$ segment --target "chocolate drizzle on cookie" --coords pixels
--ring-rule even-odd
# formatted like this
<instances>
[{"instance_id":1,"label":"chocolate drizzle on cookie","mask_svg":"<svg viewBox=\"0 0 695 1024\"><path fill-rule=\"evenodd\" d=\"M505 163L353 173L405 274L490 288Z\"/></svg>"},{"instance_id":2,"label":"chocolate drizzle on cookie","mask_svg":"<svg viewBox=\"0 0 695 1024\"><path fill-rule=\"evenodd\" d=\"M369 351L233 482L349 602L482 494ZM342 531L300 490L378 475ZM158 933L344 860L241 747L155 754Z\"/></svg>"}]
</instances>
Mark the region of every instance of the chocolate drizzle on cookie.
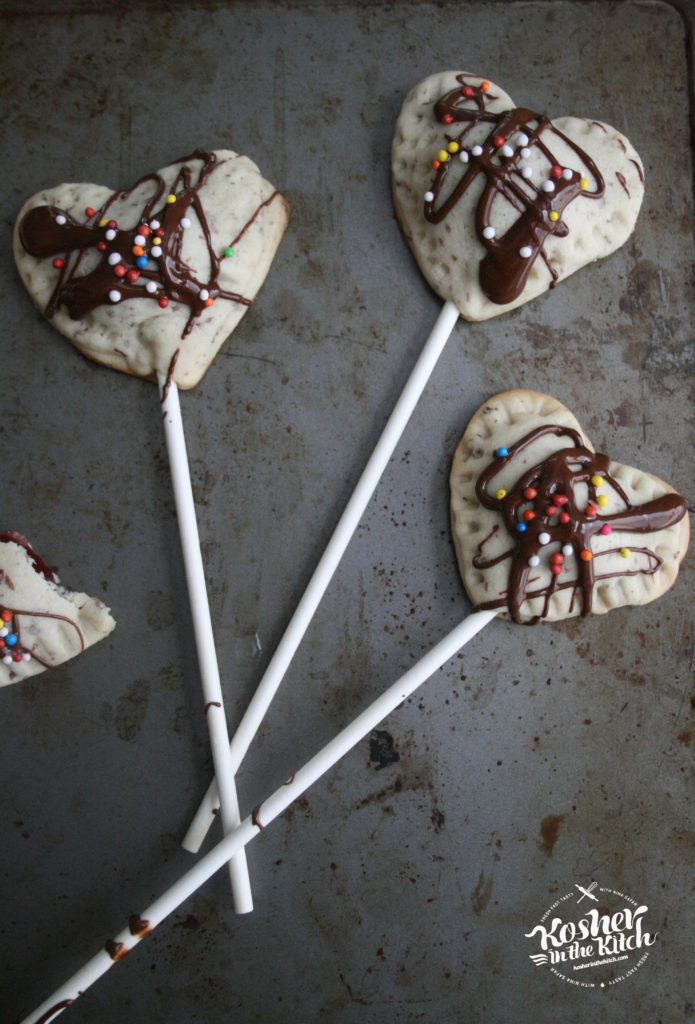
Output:
<instances>
[{"instance_id":1,"label":"chocolate drizzle on cookie","mask_svg":"<svg viewBox=\"0 0 695 1024\"><path fill-rule=\"evenodd\" d=\"M4 532L0 536L0 543L12 542L22 547L26 551L32 562L32 566L37 573L44 576L46 580L53 583L57 582L55 574L45 563L41 557L33 550L27 538L15 531L9 530Z\"/></svg>"},{"instance_id":2,"label":"chocolate drizzle on cookie","mask_svg":"<svg viewBox=\"0 0 695 1024\"><path fill-rule=\"evenodd\" d=\"M486 109L489 83L470 84L463 75L457 75L459 86L437 101L434 108L436 118L452 130L445 135L446 143L432 163L437 175L425 196L424 216L434 225L444 220L467 190L482 176L485 180L475 214L476 235L487 251L479 270L480 285L487 297L496 304L507 304L518 298L525 286L531 269L539 255L545 263L554 286L558 276L543 247L549 236L564 237L570 232L561 214L575 198L599 199L604 193L604 180L594 161L575 143L555 127L548 118L523 107L495 113ZM553 140L560 140L573 151L581 170L561 166L552 151ZM502 199L519 215L507 230L498 236L494 221ZM488 136L480 142L480 133L469 134L479 125L489 126ZM452 187L450 179L456 174L455 166L461 177ZM542 157L543 170L539 181L538 154ZM534 158L534 169L526 162L532 154ZM593 180L593 188L585 176L587 172Z\"/></svg>"},{"instance_id":3,"label":"chocolate drizzle on cookie","mask_svg":"<svg viewBox=\"0 0 695 1024\"><path fill-rule=\"evenodd\" d=\"M633 507L619 483L608 473L609 457L586 449L580 432L568 427L546 424L533 430L509 448L500 448L476 482L476 495L483 506L500 514L514 543L499 555L487 558L483 550L492 533L482 541L472 564L478 569L485 570L508 559L511 564L506 592L477 606L482 609L506 608L514 622L532 625L547 616L551 597L560 590L571 589L570 613L578 592L581 596L581 615L587 615L592 609L594 589L603 580L656 573L663 561L650 547L606 548L591 542L598 537L608 537L613 531L641 535L669 528L681 520L687 511L684 499L673 492ZM531 444L549 433L570 443L527 470L510 487L493 490L491 485L496 476ZM623 507L617 512L602 514L599 493L605 487L610 488ZM601 560L609 556L625 558L625 570L600 572ZM522 618L522 604L535 598L543 599L542 612L530 618Z\"/></svg>"},{"instance_id":4,"label":"chocolate drizzle on cookie","mask_svg":"<svg viewBox=\"0 0 695 1024\"><path fill-rule=\"evenodd\" d=\"M52 258L59 277L44 312L50 319L62 304L72 319L81 320L98 307L111 305L126 299L150 299L165 308L170 301L188 306L190 314L181 336L186 337L198 317L218 298L249 306L251 299L220 288L219 277L222 260L233 255L229 245L222 254L213 247L211 231L199 192L219 165L217 155L200 149L176 162L182 165L170 189L158 172L145 175L128 190L114 192L98 210L87 207L84 222L53 206L40 206L27 211L19 226L19 236L25 251L38 258ZM209 259L208 280L200 280L185 260L182 252L185 232L192 222L193 216L204 237ZM150 193L134 226L126 229L110 217L110 210L117 202L127 200L137 189ZM231 244L241 238L261 212L279 193L274 192L256 210ZM99 263L82 273L78 273L87 253L99 255Z\"/></svg>"},{"instance_id":5,"label":"chocolate drizzle on cookie","mask_svg":"<svg viewBox=\"0 0 695 1024\"><path fill-rule=\"evenodd\" d=\"M21 618L38 619L44 618L64 622L76 631L81 651L85 646L84 636L77 622L66 616L51 612L11 607L6 601L0 605L0 661L10 668L10 677L14 676L13 664L33 659L45 668L52 667L51 663L39 654L34 647L22 642ZM41 558L31 547L27 539L15 531L5 531L0 537L0 543L14 543L24 549L31 560L32 567L37 574L42 576L50 583L57 583L57 579L53 571L49 569ZM15 587L4 569L0 566L0 579L12 591Z\"/></svg>"}]
</instances>

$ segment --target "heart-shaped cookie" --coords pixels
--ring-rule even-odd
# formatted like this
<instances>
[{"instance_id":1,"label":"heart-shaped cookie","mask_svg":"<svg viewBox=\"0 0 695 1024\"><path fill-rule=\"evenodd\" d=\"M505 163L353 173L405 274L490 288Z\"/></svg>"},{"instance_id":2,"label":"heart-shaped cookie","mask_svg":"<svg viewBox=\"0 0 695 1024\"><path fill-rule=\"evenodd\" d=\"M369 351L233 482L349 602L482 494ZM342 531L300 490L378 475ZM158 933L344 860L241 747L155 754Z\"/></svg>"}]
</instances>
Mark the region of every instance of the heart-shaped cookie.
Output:
<instances>
[{"instance_id":1,"label":"heart-shaped cookie","mask_svg":"<svg viewBox=\"0 0 695 1024\"><path fill-rule=\"evenodd\" d=\"M598 121L569 116L553 120L515 105L509 96L493 83L464 72L449 71L429 76L408 94L398 119L392 146L392 193L397 220L424 276L442 299L452 301L466 320L485 320L530 300L586 264L611 253L626 241L634 227L644 193L643 163L627 139L615 129Z\"/></svg>"},{"instance_id":2,"label":"heart-shaped cookie","mask_svg":"<svg viewBox=\"0 0 695 1024\"><path fill-rule=\"evenodd\" d=\"M288 204L250 159L228 150L209 152L199 150L161 170L145 175L129 189L116 191L95 184L63 184L34 195L21 209L14 231L14 253L19 272L32 298L66 337L87 356L108 366L150 379L168 371L179 388L192 388L202 377L220 347L250 305L264 280L288 220Z\"/></svg>"},{"instance_id":3,"label":"heart-shaped cookie","mask_svg":"<svg viewBox=\"0 0 695 1024\"><path fill-rule=\"evenodd\" d=\"M20 534L10 531L0 536L0 687L59 665L108 635L114 628L115 622L102 602L83 593L73 592L62 586L54 574Z\"/></svg>"},{"instance_id":4,"label":"heart-shaped cookie","mask_svg":"<svg viewBox=\"0 0 695 1024\"><path fill-rule=\"evenodd\" d=\"M454 455L450 480L452 529L460 571L470 600L479 608L494 609L520 623L534 624L541 619L554 620L591 612L602 613L619 606L644 604L662 595L675 580L688 545L689 527L685 501L667 484L651 474L612 461L607 455L596 453L571 412L556 399L538 392L518 388L494 396L474 414Z\"/></svg>"}]
</instances>

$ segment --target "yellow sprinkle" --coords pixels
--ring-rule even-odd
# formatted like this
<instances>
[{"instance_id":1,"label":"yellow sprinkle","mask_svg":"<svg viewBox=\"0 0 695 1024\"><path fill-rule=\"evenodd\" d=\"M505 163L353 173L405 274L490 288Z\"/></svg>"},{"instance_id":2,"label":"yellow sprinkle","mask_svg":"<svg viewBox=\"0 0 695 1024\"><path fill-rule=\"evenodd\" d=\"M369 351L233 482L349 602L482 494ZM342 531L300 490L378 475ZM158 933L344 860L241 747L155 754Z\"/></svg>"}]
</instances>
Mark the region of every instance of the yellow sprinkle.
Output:
<instances>
[{"instance_id":1,"label":"yellow sprinkle","mask_svg":"<svg viewBox=\"0 0 695 1024\"><path fill-rule=\"evenodd\" d=\"M166 202L167 204L171 204L176 202L176 196L173 194L168 194L166 198Z\"/></svg>"},{"instance_id":2,"label":"yellow sprinkle","mask_svg":"<svg viewBox=\"0 0 695 1024\"><path fill-rule=\"evenodd\" d=\"M99 222L98 225L99 227L103 227L107 225L108 221L106 218L102 218Z\"/></svg>"},{"instance_id":3,"label":"yellow sprinkle","mask_svg":"<svg viewBox=\"0 0 695 1024\"><path fill-rule=\"evenodd\" d=\"M591 482L595 487L599 488L603 486L604 482L604 478L596 474L591 477Z\"/></svg>"},{"instance_id":4,"label":"yellow sprinkle","mask_svg":"<svg viewBox=\"0 0 695 1024\"><path fill-rule=\"evenodd\" d=\"M444 162L448 160L449 156L448 152L445 150L441 150L437 153L437 157L440 162Z\"/></svg>"},{"instance_id":5,"label":"yellow sprinkle","mask_svg":"<svg viewBox=\"0 0 695 1024\"><path fill-rule=\"evenodd\" d=\"M500 488L496 493L496 497L498 500L502 500L506 495L507 491L504 489Z\"/></svg>"},{"instance_id":6,"label":"yellow sprinkle","mask_svg":"<svg viewBox=\"0 0 695 1024\"><path fill-rule=\"evenodd\" d=\"M459 151L459 144L454 141L450 141L447 147L449 153L455 153Z\"/></svg>"},{"instance_id":7,"label":"yellow sprinkle","mask_svg":"<svg viewBox=\"0 0 695 1024\"><path fill-rule=\"evenodd\" d=\"M549 219L554 222L558 220L559 218L559 213L555 210L551 210L549 213Z\"/></svg>"},{"instance_id":8,"label":"yellow sprinkle","mask_svg":"<svg viewBox=\"0 0 695 1024\"><path fill-rule=\"evenodd\" d=\"M626 559L630 556L631 552L629 548L625 547L622 547L619 552L621 556L621 557Z\"/></svg>"},{"instance_id":9,"label":"yellow sprinkle","mask_svg":"<svg viewBox=\"0 0 695 1024\"><path fill-rule=\"evenodd\" d=\"M160 245L162 241L161 237L157 236L155 236L154 238L153 236L152 244L155 245Z\"/></svg>"},{"instance_id":10,"label":"yellow sprinkle","mask_svg":"<svg viewBox=\"0 0 695 1024\"><path fill-rule=\"evenodd\" d=\"M598 505L602 507L606 506L608 503L608 497L604 494L597 496L596 500Z\"/></svg>"},{"instance_id":11,"label":"yellow sprinkle","mask_svg":"<svg viewBox=\"0 0 695 1024\"><path fill-rule=\"evenodd\" d=\"M581 189L587 189L589 184L588 180L586 178L582 177L579 182Z\"/></svg>"}]
</instances>

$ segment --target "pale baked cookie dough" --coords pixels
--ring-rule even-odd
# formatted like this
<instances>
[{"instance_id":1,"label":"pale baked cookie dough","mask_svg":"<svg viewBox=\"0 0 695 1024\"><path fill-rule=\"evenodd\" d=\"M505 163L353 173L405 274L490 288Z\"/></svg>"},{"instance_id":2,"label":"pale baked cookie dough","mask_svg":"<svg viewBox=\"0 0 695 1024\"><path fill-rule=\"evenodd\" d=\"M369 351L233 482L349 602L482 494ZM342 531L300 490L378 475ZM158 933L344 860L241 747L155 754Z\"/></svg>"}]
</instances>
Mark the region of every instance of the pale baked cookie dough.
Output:
<instances>
[{"instance_id":1,"label":"pale baked cookie dough","mask_svg":"<svg viewBox=\"0 0 695 1024\"><path fill-rule=\"evenodd\" d=\"M586 264L612 253L627 240L635 225L644 193L644 170L636 150L620 132L601 121L578 117L547 118L516 106L512 99L494 83L467 72L447 71L430 76L415 86L406 98L397 121L392 147L392 195L398 222L425 278L442 299L452 301L465 319L476 321L499 315L535 297Z\"/></svg>"},{"instance_id":2,"label":"pale baked cookie dough","mask_svg":"<svg viewBox=\"0 0 695 1024\"><path fill-rule=\"evenodd\" d=\"M496 610L517 622L533 624L541 619L556 620L590 612L601 613L623 606L644 604L661 596L674 583L690 537L686 502L658 477L596 453L573 414L556 399L536 391L516 389L493 396L473 416L454 455L450 479L452 530L459 566L466 591L476 608Z\"/></svg>"},{"instance_id":3,"label":"pale baked cookie dough","mask_svg":"<svg viewBox=\"0 0 695 1024\"><path fill-rule=\"evenodd\" d=\"M110 634L116 624L107 607L99 600L83 593L70 591L60 584L54 572L46 566L24 537L11 531L0 535L0 687L16 682L63 663Z\"/></svg>"},{"instance_id":4,"label":"pale baked cookie dough","mask_svg":"<svg viewBox=\"0 0 695 1024\"><path fill-rule=\"evenodd\" d=\"M12 242L20 276L36 304L83 354L110 367L153 380L158 373L170 373L178 388L191 388L201 379L222 344L241 319L263 283L288 221L288 204L249 158L228 150L198 151L144 177L128 190L114 191L98 184L64 184L41 191L26 201L17 218Z\"/></svg>"}]
</instances>

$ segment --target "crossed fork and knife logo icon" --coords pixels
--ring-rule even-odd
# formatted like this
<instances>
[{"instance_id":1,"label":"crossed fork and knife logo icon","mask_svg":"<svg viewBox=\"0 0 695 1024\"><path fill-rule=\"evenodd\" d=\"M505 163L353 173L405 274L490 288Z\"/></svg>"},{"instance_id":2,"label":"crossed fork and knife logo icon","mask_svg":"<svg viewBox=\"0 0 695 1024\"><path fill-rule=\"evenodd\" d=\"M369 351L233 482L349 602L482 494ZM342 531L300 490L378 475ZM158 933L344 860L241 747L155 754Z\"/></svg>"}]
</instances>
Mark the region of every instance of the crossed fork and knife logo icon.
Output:
<instances>
[{"instance_id":1,"label":"crossed fork and knife logo icon","mask_svg":"<svg viewBox=\"0 0 695 1024\"><path fill-rule=\"evenodd\" d=\"M597 883L594 879L587 888L582 886L577 883L574 883L576 889L578 889L581 893L577 901L577 905L586 897L594 901L598 901L597 897L593 895L593 890L597 888Z\"/></svg>"}]
</instances>

